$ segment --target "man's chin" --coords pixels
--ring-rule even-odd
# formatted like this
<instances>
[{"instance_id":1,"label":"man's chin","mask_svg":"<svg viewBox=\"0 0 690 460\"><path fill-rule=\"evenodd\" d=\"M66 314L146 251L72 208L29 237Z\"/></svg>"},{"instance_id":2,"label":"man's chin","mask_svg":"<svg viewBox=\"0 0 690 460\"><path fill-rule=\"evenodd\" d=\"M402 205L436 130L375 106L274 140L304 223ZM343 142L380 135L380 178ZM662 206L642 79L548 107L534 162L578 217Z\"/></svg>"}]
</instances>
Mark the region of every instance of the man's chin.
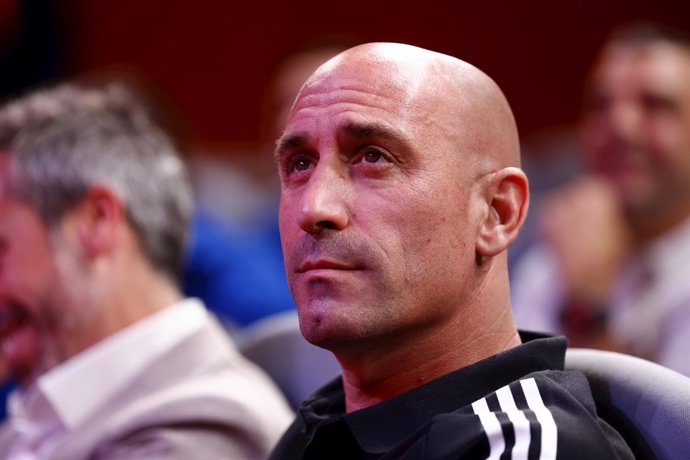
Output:
<instances>
[{"instance_id":1,"label":"man's chin","mask_svg":"<svg viewBox=\"0 0 690 460\"><path fill-rule=\"evenodd\" d=\"M336 320L319 315L300 314L300 328L303 336L310 343L319 347L331 350L335 347L342 346L348 342L352 341L355 335L345 327L343 323Z\"/></svg>"}]
</instances>

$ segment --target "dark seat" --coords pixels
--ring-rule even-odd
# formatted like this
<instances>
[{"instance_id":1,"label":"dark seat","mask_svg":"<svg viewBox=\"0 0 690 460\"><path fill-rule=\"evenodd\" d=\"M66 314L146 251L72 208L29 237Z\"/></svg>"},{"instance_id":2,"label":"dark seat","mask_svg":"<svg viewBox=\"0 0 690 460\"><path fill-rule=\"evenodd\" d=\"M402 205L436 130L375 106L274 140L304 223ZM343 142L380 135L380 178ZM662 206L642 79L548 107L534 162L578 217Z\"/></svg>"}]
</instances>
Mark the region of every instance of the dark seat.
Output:
<instances>
[{"instance_id":1,"label":"dark seat","mask_svg":"<svg viewBox=\"0 0 690 460\"><path fill-rule=\"evenodd\" d=\"M659 365L642 359L618 353L595 350L574 348L568 350L566 356L566 369L582 371L589 380L599 414L621 433L632 449L638 459L690 459L690 378Z\"/></svg>"},{"instance_id":2,"label":"dark seat","mask_svg":"<svg viewBox=\"0 0 690 460\"><path fill-rule=\"evenodd\" d=\"M306 341L300 333L296 312L287 312L267 317L244 329L237 336L238 346L242 353L261 367L276 383L285 395L292 407L296 409L305 398L321 386L340 374L340 366L331 352L317 347Z\"/></svg>"}]
</instances>

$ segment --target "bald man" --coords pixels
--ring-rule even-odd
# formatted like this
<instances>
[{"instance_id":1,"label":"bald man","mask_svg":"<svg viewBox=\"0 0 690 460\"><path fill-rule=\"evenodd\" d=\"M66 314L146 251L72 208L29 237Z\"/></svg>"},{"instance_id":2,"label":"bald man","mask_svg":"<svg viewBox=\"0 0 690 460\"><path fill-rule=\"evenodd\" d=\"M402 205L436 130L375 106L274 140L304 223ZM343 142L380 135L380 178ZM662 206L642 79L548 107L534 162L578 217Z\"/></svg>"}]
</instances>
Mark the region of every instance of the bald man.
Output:
<instances>
[{"instance_id":1,"label":"bald man","mask_svg":"<svg viewBox=\"0 0 690 460\"><path fill-rule=\"evenodd\" d=\"M292 109L276 152L281 178L280 227L288 280L299 311L301 331L310 342L333 351L342 367L342 376L305 400L299 415L272 455L272 459L469 458L498 458L503 454L517 458L633 458L618 433L597 417L587 381L581 374L563 371L565 339L521 337L512 321L505 250L516 237L528 206L528 181L519 167L518 135L510 107L496 84L478 69L455 58L406 45L378 43L351 48L325 63L304 84Z\"/></svg>"}]
</instances>

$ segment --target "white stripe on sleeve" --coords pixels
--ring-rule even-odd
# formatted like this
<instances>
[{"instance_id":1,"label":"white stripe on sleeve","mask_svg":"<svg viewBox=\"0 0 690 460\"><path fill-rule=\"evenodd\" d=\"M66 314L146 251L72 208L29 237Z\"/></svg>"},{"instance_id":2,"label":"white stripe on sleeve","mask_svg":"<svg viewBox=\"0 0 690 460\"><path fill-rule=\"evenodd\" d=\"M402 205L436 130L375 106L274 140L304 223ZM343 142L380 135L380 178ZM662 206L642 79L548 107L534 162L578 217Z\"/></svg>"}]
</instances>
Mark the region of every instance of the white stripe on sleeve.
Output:
<instances>
[{"instance_id":1,"label":"white stripe on sleeve","mask_svg":"<svg viewBox=\"0 0 690 460\"><path fill-rule=\"evenodd\" d=\"M545 406L534 378L530 378L520 381L528 406L534 413L541 426L541 449L540 460L555 460L557 451L557 428L552 414L549 409Z\"/></svg>"},{"instance_id":2,"label":"white stripe on sleeve","mask_svg":"<svg viewBox=\"0 0 690 460\"><path fill-rule=\"evenodd\" d=\"M500 423L495 414L490 411L485 398L482 398L471 404L474 412L479 418L489 441L490 452L486 460L498 460L505 449L505 441Z\"/></svg>"},{"instance_id":3,"label":"white stripe on sleeve","mask_svg":"<svg viewBox=\"0 0 690 460\"><path fill-rule=\"evenodd\" d=\"M496 391L496 393L502 411L507 414L514 427L515 439L515 443L512 452L511 460L527 460L531 438L530 429L530 423L523 412L517 408L510 388L509 386L505 386Z\"/></svg>"}]
</instances>

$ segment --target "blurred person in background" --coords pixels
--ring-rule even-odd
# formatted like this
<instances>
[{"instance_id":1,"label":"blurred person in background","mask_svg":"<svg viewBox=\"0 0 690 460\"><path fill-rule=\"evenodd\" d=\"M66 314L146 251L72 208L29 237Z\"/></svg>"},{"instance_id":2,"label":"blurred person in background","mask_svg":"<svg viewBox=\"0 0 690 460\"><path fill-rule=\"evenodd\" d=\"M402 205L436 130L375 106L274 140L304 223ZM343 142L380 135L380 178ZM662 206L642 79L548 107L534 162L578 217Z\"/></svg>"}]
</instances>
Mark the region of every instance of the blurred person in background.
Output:
<instances>
[{"instance_id":1,"label":"blurred person in background","mask_svg":"<svg viewBox=\"0 0 690 460\"><path fill-rule=\"evenodd\" d=\"M552 193L537 212L542 241L532 247L515 265L512 281L512 297L517 322L520 327L568 334L571 345L616 350L638 355L690 375L690 283L686 280L690 269L690 38L686 33L659 25L635 23L614 31L603 47L589 79L580 127L583 162L587 173Z\"/></svg>"},{"instance_id":2,"label":"blurred person in background","mask_svg":"<svg viewBox=\"0 0 690 460\"><path fill-rule=\"evenodd\" d=\"M219 325L198 300L184 299L177 284L192 203L185 167L175 146L122 86L89 89L63 85L34 92L2 106L0 114L0 378L15 378L20 387L10 398L8 419L0 432L0 459L28 459L146 458L153 459L264 458L288 422L291 413L274 385L261 371L241 357Z\"/></svg>"},{"instance_id":3,"label":"blurred person in background","mask_svg":"<svg viewBox=\"0 0 690 460\"><path fill-rule=\"evenodd\" d=\"M62 64L66 42L56 21L55 6L52 1L30 1L12 0L0 2L0 84L0 100L4 100L10 95L19 93L44 82L58 78L64 70ZM0 385L0 421L5 419L5 399L14 388L14 383L10 381Z\"/></svg>"}]
</instances>

